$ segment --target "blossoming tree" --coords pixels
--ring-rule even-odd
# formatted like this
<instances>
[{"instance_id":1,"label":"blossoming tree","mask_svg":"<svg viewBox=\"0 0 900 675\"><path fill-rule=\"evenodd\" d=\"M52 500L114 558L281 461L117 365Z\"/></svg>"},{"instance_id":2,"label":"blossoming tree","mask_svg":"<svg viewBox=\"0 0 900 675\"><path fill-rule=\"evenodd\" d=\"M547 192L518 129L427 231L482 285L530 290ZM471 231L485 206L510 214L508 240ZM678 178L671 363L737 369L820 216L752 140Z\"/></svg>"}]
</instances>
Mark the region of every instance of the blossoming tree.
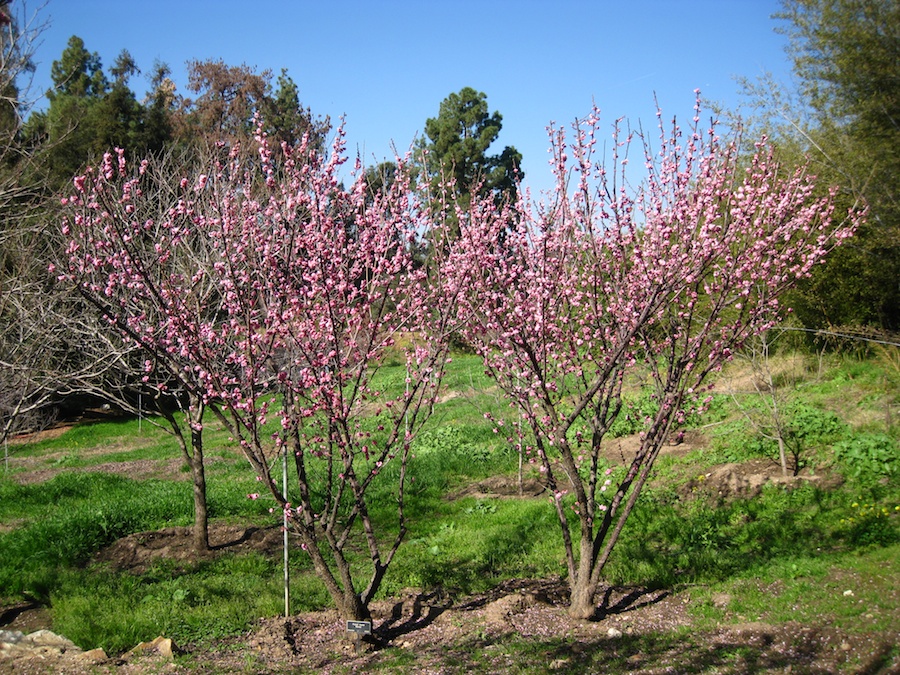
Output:
<instances>
[{"instance_id":1,"label":"blossoming tree","mask_svg":"<svg viewBox=\"0 0 900 675\"><path fill-rule=\"evenodd\" d=\"M405 534L404 501L410 443L430 413L447 359L447 339L454 306L436 266L414 266L410 248L425 227L402 160L391 186L371 195L358 162L349 189L342 186L340 170L345 161L342 130L338 130L330 153L323 153L307 138L276 153L261 132L251 153L236 146L195 176L162 181L175 187L171 195L162 195L146 161L131 172L123 156L107 155L102 166L75 180L76 193L68 202L69 265L61 272L107 318L112 328L142 347L147 355L145 380L163 374L186 393L185 413L198 440L211 412L239 444L269 499L274 500L342 614L349 619L362 618ZM398 524L389 534L378 531L371 516L368 495L375 484L390 486ZM366 549L371 563L366 583L358 590L347 554L348 546ZM283 489L274 465L285 454L292 460L293 489ZM406 361L399 379L379 372L387 356Z\"/></svg>"},{"instance_id":2,"label":"blossoming tree","mask_svg":"<svg viewBox=\"0 0 900 675\"><path fill-rule=\"evenodd\" d=\"M594 599L603 570L665 441L689 411L703 406L701 385L747 338L772 325L779 315L779 296L820 261L831 247L852 234L861 214L834 220L831 197L814 198L814 178L801 170L791 174L777 164L763 139L749 163L739 158L737 139L725 143L714 127L701 131L698 102L692 127L685 134L675 123L667 133L660 117L660 146L655 152L640 134L623 134L616 123L609 166L597 159L598 111L574 126L575 138L568 142L563 130L551 129L556 191L540 204L517 203L498 213L490 203L474 204L467 216L452 264L466 299L461 302L468 338L517 413L530 452L546 477L564 541L573 617L589 618L596 613ZM601 451L610 441L610 428L630 410L622 397L627 381L651 382L657 411L644 419L638 448L617 467L605 463ZM644 181L634 190L628 184L629 149L636 138L643 139ZM570 515L579 524L573 537Z\"/></svg>"},{"instance_id":3,"label":"blossoming tree","mask_svg":"<svg viewBox=\"0 0 900 675\"><path fill-rule=\"evenodd\" d=\"M90 386L102 389L99 393L126 409L131 405L159 415L165 422L159 426L173 435L192 476L194 513L193 544L198 553L209 547L202 419L209 398L193 366L189 341L181 336L191 327L221 311L221 302L214 284L201 278L192 284L196 269L209 259L201 238L185 239L189 218L184 212L184 180L175 171L186 170L187 165L168 156L143 161L138 176L129 177L124 156L107 154L102 165L75 178L73 194L62 199L65 216L62 232L68 243L63 259L55 266L60 280L74 289L94 316L87 316L68 328L78 338L80 348L94 360L105 362L114 373L114 385L97 376L88 377Z\"/></svg>"}]
</instances>

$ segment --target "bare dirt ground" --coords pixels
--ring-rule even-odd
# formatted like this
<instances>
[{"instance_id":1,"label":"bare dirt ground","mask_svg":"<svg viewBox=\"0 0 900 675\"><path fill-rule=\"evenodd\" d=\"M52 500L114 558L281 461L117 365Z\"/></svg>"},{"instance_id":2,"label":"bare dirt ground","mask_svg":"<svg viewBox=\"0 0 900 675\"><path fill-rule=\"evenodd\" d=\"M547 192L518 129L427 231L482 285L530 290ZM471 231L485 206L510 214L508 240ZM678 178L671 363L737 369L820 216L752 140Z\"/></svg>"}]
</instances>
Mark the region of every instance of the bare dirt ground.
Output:
<instances>
[{"instance_id":1,"label":"bare dirt ground","mask_svg":"<svg viewBox=\"0 0 900 675\"><path fill-rule=\"evenodd\" d=\"M90 659L75 653L36 653L14 659L0 656L0 675L176 673L353 673L377 670L423 674L532 672L721 673L900 673L900 661L892 654L900 633L868 635L844 632L827 625L742 623L702 632L693 629L691 589L676 592L606 586L598 596L597 621L575 621L566 614L567 586L559 579L521 579L505 583L488 593L462 598L412 591L372 605L374 635L370 643L355 643L335 611L301 613L288 618L261 618L249 633L201 647L182 644L183 655L171 661L154 654ZM130 535L97 554L97 562L139 574L157 557L194 561L189 528L168 529ZM686 482L684 490L722 499L735 495L752 495L769 481L828 480L817 477L782 478L779 466L762 461L719 466ZM210 556L251 549L277 555L282 537L277 528L246 528L216 524L212 526ZM520 485L507 478L494 478L473 485L461 493L481 497L532 498L541 494L545 487L535 478ZM0 630L32 631L50 627L50 614L45 608L24 604L0 609ZM129 475L172 475L178 469L157 461L93 466L90 471L127 471ZM525 640L538 645L539 656L523 671L523 658L511 663L505 645ZM686 453L706 443L697 433L664 450L669 453ZM17 474L21 481L46 480L56 470L43 467ZM662 639L660 634L679 630L680 640ZM627 453L628 447L609 451ZM88 651L95 645L78 645Z\"/></svg>"}]
</instances>

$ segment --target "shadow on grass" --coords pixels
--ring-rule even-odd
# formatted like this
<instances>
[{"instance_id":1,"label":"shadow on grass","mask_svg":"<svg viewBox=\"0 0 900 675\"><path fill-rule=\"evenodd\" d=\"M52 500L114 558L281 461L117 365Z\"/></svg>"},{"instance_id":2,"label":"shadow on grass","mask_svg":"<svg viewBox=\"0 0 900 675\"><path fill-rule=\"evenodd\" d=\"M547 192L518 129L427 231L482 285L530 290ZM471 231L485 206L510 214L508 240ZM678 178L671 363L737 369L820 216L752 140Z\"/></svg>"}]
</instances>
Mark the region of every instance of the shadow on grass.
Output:
<instances>
[{"instance_id":1,"label":"shadow on grass","mask_svg":"<svg viewBox=\"0 0 900 675\"><path fill-rule=\"evenodd\" d=\"M874 675L878 673L895 672L897 649L885 641L872 643L861 653L846 653L819 631L811 630L791 634L782 628L770 632L761 629L752 631L684 634L676 633L657 633L590 640L567 640L533 641L518 637L480 645L474 651L471 645L456 645L442 654L459 672L480 673L498 672L502 661L504 671L522 673L649 673L670 672L688 675L706 673L743 675L776 672L803 673L809 675L830 675L837 672L851 672L855 675Z\"/></svg>"},{"instance_id":2,"label":"shadow on grass","mask_svg":"<svg viewBox=\"0 0 900 675\"><path fill-rule=\"evenodd\" d=\"M13 623L19 616L25 612L43 608L45 606L36 602L29 601L27 602L20 602L8 607L0 607L0 628Z\"/></svg>"}]
</instances>

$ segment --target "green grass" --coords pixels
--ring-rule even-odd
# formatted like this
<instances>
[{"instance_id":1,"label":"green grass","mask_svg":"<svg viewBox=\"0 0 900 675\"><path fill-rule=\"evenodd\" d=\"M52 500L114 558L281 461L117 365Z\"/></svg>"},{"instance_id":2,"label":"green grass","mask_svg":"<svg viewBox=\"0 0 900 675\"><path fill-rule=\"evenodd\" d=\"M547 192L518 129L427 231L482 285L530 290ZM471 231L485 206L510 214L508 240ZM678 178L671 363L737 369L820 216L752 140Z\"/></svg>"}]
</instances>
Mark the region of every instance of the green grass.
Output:
<instances>
[{"instance_id":1,"label":"green grass","mask_svg":"<svg viewBox=\"0 0 900 675\"><path fill-rule=\"evenodd\" d=\"M18 522L16 527L0 536L0 587L7 598L26 597L47 601L62 573L79 569L101 548L128 534L170 526L190 525L192 515L190 484L158 480L137 481L103 473L64 472L41 484L19 485L8 479L0 480L0 503L4 521ZM240 516L245 517L260 516L262 506L222 486L214 485L209 489L210 512L213 517Z\"/></svg>"},{"instance_id":2,"label":"green grass","mask_svg":"<svg viewBox=\"0 0 900 675\"><path fill-rule=\"evenodd\" d=\"M652 491L639 505L629 522L606 573L608 579L616 583L671 587L681 584L717 582L738 575L757 571L781 560L803 556L814 559L847 551L895 545L900 541L900 492L896 491L882 499L860 504L857 493L850 488L828 491L806 484L793 489L773 485L765 487L759 497L715 505L702 499L684 501L669 499Z\"/></svg>"},{"instance_id":3,"label":"green grass","mask_svg":"<svg viewBox=\"0 0 900 675\"><path fill-rule=\"evenodd\" d=\"M440 588L457 596L488 590L504 580L515 578L538 578L561 573L562 546L554 513L545 501L500 499L478 500L469 497L446 504L430 518L415 525L416 536L408 541L399 554L391 573L391 581L383 591L388 595L405 587L429 589Z\"/></svg>"},{"instance_id":4,"label":"green grass","mask_svg":"<svg viewBox=\"0 0 900 675\"><path fill-rule=\"evenodd\" d=\"M605 572L610 583L690 590L700 628L721 620L811 621L825 615L848 629L887 630L896 618L900 601L888 586L900 570L900 480L897 426L885 424L884 408L894 394L884 388L887 376L879 363L836 358L831 367L800 382L792 395L808 468L841 476L844 483L824 489L812 483L790 489L769 485L758 497L721 502L685 497L685 480L705 472L711 464L772 456L772 451L743 420L727 397L717 397L707 415L690 423L714 436L710 448L684 457L660 459L652 485L645 491ZM136 575L91 565L95 552L126 534L192 522L190 476L144 480L80 470L110 461L167 460L179 456L173 438L146 422L133 421L81 424L52 440L14 447L14 458L45 459L43 467L65 469L46 483L19 485L14 471L0 481L0 600L31 598L50 605L55 629L78 643L118 652L162 634L181 644L196 644L245 631L254 619L282 612L279 561L256 554L234 555L186 566L160 562L145 574ZM484 413L500 420L510 412L475 356L457 356L447 372L446 391L431 420L412 446L405 513L410 530L386 577L380 595L390 596L405 588L442 589L457 597L488 590L504 580L520 577L548 577L565 574L562 546L554 511L547 499L500 499L450 498L468 485L494 475L514 476L518 458L503 434L494 432ZM676 653L696 645L688 634L626 636L610 650L591 644L581 649L565 638L540 641L510 638L499 647L524 672L544 672L554 657L571 659L567 668L610 672L634 665L636 655ZM265 501L245 498L259 489L254 476L223 430L212 421L206 428L210 517L249 524L275 522ZM295 611L323 608L331 602L301 551L293 551L292 603ZM395 480L399 465L388 463L369 492L371 515L388 540L396 521ZM468 652L445 655L476 672L490 672L497 646L471 644ZM402 386L403 365L394 365L378 374L386 391ZM713 665L747 658L746 654L725 651L708 656ZM410 657L389 649L382 658L400 668ZM712 593L725 593L736 599L724 609L711 602ZM352 561L359 572L367 570L368 558L361 550ZM638 409L648 403L637 392L632 399Z\"/></svg>"},{"instance_id":5,"label":"green grass","mask_svg":"<svg viewBox=\"0 0 900 675\"><path fill-rule=\"evenodd\" d=\"M246 631L256 617L276 615L284 611L281 562L255 553L240 555L228 555L213 561L192 565L186 569L160 563L141 576L94 569L89 576L72 570L60 576L57 588L51 596L55 628L78 644L99 645L111 654L124 651L150 636L165 635L180 645L202 644L211 640ZM328 601L321 585L314 581L305 565L293 570L291 597L297 608L320 606Z\"/></svg>"},{"instance_id":6,"label":"green grass","mask_svg":"<svg viewBox=\"0 0 900 675\"><path fill-rule=\"evenodd\" d=\"M700 621L698 627L711 629L720 623L754 621L776 624L790 622L816 624L826 615L832 625L851 633L864 634L898 630L898 592L895 581L900 573L900 543L883 547L873 547L842 553L815 556L803 555L783 557L716 584L699 587L692 591L692 611ZM723 594L730 599L726 606L714 605L711 597L715 594Z\"/></svg>"}]
</instances>

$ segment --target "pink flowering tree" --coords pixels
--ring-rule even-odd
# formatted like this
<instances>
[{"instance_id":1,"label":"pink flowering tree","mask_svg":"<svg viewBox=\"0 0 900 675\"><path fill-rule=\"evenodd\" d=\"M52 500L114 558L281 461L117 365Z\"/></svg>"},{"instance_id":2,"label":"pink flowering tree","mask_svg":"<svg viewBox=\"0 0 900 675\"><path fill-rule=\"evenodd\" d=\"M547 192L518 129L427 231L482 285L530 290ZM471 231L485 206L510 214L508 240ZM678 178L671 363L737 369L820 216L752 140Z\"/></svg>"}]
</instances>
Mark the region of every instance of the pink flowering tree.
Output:
<instances>
[{"instance_id":1,"label":"pink flowering tree","mask_svg":"<svg viewBox=\"0 0 900 675\"><path fill-rule=\"evenodd\" d=\"M664 443L690 411L704 407L703 384L748 337L773 325L779 314L779 296L820 262L830 248L851 234L861 215L834 219L831 197L814 198L814 179L803 170L793 172L777 165L764 139L749 162L739 156L737 140L721 141L714 126L701 131L698 103L692 127L684 132L674 124L667 133L660 119L660 146L655 152L641 134L623 134L616 123L608 162L598 161L599 111L574 126L574 138L567 140L563 130L551 129L556 189L544 203L510 205L504 214L487 203L474 205L466 217L452 265L466 296L460 306L466 320L466 335L517 413L519 437L547 480L561 529L571 591L570 614L586 619L596 614L594 599L605 566ZM652 386L657 411L644 419L638 447L619 467L605 463L602 452L615 422L631 411L622 396L626 383L641 381ZM627 168L631 146L640 145L646 173L640 186L630 190Z\"/></svg>"},{"instance_id":2,"label":"pink flowering tree","mask_svg":"<svg viewBox=\"0 0 900 675\"><path fill-rule=\"evenodd\" d=\"M415 266L411 251L427 225L413 196L405 163L400 160L393 185L369 195L359 162L346 189L339 174L345 161L341 129L329 153L322 153L308 139L275 153L262 132L251 151L236 147L189 178L152 177L148 161L131 171L123 157L107 156L101 168L77 179L65 231L70 240L67 267L60 276L77 285L85 299L105 316L111 328L142 347L146 355L144 381L158 380L183 392L185 414L199 442L210 413L231 432L255 472L262 490L247 497L268 499L279 514L288 514L289 527L345 618L363 619L406 532L404 509L410 443L430 413L447 359L447 339L456 307L439 274L442 265ZM396 527L380 532L371 516L368 498L374 484L396 505ZM367 551L371 565L362 583L347 554L350 549ZM289 489L282 488L277 459L290 457L292 480ZM380 372L387 358L406 364L388 374ZM163 197L155 187L161 180L175 189Z\"/></svg>"},{"instance_id":3,"label":"pink flowering tree","mask_svg":"<svg viewBox=\"0 0 900 675\"><path fill-rule=\"evenodd\" d=\"M203 427L204 414L210 398L193 362L197 345L187 337L189 332L197 333L205 321L222 313L222 301L214 282L196 272L211 263L208 242L190 234L193 216L187 205L193 183L175 173L186 170L186 164L169 156L145 160L132 176L121 153L105 155L101 166L87 169L85 174L75 178L73 194L62 199L65 216L61 230L67 242L64 259L54 266L60 282L73 287L88 309L76 325L70 325L71 333L79 335L80 348L94 360L105 362L113 377L89 377L86 390L106 397L123 408L156 413L163 422L158 425L176 438L183 460L191 468L194 513L193 544L198 553L209 548Z\"/></svg>"}]
</instances>

